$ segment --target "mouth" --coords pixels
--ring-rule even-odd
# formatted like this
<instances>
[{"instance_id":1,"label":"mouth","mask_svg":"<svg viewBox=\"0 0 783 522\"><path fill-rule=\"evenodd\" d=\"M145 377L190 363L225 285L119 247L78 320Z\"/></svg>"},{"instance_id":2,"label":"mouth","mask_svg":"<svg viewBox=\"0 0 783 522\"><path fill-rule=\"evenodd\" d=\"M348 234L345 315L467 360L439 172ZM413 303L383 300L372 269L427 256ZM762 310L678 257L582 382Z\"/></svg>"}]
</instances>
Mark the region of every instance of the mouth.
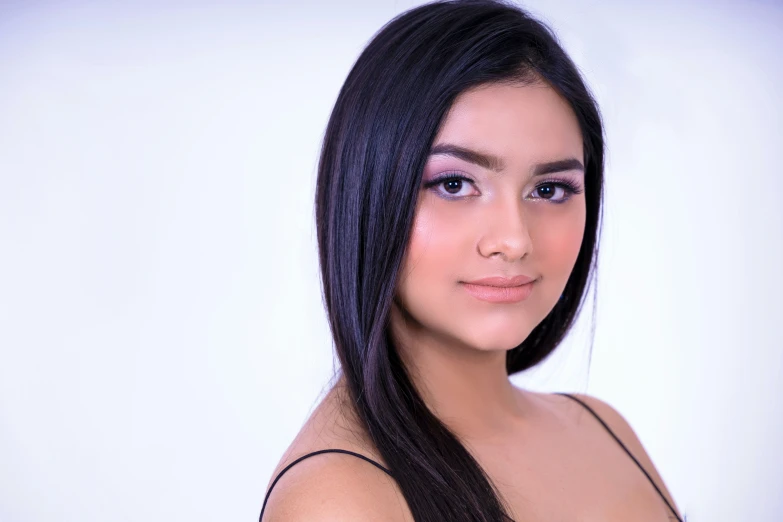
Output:
<instances>
[{"instance_id":1,"label":"mouth","mask_svg":"<svg viewBox=\"0 0 783 522\"><path fill-rule=\"evenodd\" d=\"M535 278L523 274L511 277L497 276L486 277L470 281L466 281L463 283L470 284L497 287L513 287L523 285L535 281Z\"/></svg>"},{"instance_id":2,"label":"mouth","mask_svg":"<svg viewBox=\"0 0 783 522\"><path fill-rule=\"evenodd\" d=\"M515 303L523 301L531 295L536 280L534 279L522 284L500 286L496 284L488 284L483 280L481 285L474 282L462 282L462 285L469 294L480 300L493 303Z\"/></svg>"}]
</instances>

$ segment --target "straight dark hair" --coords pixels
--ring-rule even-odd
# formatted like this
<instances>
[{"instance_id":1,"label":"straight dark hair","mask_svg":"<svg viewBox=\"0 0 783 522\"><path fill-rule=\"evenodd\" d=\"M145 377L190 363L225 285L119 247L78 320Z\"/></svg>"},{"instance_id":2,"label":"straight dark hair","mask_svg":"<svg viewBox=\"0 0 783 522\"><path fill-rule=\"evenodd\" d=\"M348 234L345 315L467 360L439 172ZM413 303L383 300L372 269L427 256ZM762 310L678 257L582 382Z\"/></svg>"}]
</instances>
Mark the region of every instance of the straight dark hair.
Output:
<instances>
[{"instance_id":1,"label":"straight dark hair","mask_svg":"<svg viewBox=\"0 0 783 522\"><path fill-rule=\"evenodd\" d=\"M443 119L456 97L468 89L488 83L529 84L544 80L570 104L578 120L584 143L586 226L580 251L562 297L546 317L519 346L507 352L506 363L508 374L520 373L544 360L564 338L578 315L594 273L601 211L604 152L603 126L597 105L575 66L548 27L517 6L505 2L486 0L437 1L409 10L390 21L370 41L351 70L339 94L327 126L319 163L315 201L316 225L324 300L339 361L347 386L349 403L395 478L417 522L468 521L497 522L510 518L497 490L479 464L458 439L425 405L396 349L389 330L390 309L412 225L425 162Z\"/></svg>"}]
</instances>

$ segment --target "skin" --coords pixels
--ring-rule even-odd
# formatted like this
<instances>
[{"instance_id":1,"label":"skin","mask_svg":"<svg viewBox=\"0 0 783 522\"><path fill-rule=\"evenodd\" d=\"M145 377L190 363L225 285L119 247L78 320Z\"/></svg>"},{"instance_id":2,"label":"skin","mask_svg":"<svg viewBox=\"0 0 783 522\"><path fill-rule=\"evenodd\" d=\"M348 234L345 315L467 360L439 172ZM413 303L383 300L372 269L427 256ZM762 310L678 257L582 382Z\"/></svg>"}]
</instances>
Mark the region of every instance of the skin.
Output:
<instances>
[{"instance_id":1,"label":"skin","mask_svg":"<svg viewBox=\"0 0 783 522\"><path fill-rule=\"evenodd\" d=\"M445 173L457 172L474 181L425 188L419 196L413 229L391 317L392 329L406 363L418 377L417 385L441 418L451 419L451 427L464 435L513 431L515 423L525 423L530 407L509 382L505 366L506 351L520 344L555 305L574 266L585 229L584 173L575 169L544 176L532 177L532 170L541 163L583 157L582 137L576 118L566 102L544 84L523 87L491 85L465 93L455 102L434 142L433 149L448 143L503 159L496 171L448 154L430 155L423 174L423 185ZM522 274L536 279L529 299L517 303L499 304L480 301L465 291L463 282L491 276L509 277ZM551 182L556 179L570 181L583 193L571 195Z\"/></svg>"},{"instance_id":2,"label":"skin","mask_svg":"<svg viewBox=\"0 0 783 522\"><path fill-rule=\"evenodd\" d=\"M458 153L431 153L425 168L412 231L389 323L398 349L427 405L460 437L496 485L513 519L520 521L668 521L671 514L645 476L606 431L584 408L565 397L519 389L509 381L505 368L505 352L521 343L556 304L574 267L585 229L584 175L579 167L535 177L536 167L544 163L583 158L582 137L576 118L566 101L543 81L530 85L487 85L465 92L454 103L434 140L433 151L452 145L495 157L495 165L481 165ZM356 520L413 521L397 483L377 468L355 457L332 453L306 459L289 470L275 487L263 520ZM347 405L344 384L340 379L314 411L272 475L302 454L324 448L350 449L385 464ZM517 303L487 303L468 293L463 283L487 276L512 276L522 274L535 278L529 298ZM593 397L577 395L597 412L640 462L673 506L671 497L636 435L624 418L609 405ZM429 183L445 173L455 173L471 180ZM577 192L554 186L554 180L571 182Z\"/></svg>"}]
</instances>

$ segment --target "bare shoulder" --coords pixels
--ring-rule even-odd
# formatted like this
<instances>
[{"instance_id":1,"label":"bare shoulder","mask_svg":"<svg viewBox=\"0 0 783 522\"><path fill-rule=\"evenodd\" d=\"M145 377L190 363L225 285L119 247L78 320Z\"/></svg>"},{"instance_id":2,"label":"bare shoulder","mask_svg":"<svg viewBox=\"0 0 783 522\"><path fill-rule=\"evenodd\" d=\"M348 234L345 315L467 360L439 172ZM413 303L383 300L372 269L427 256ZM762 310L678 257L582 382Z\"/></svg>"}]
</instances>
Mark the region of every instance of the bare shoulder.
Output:
<instances>
[{"instance_id":1,"label":"bare shoulder","mask_svg":"<svg viewBox=\"0 0 783 522\"><path fill-rule=\"evenodd\" d=\"M330 392L307 420L294 440L285 452L273 473L266 490L269 494L261 522L286 522L309 521L317 522L348 521L409 522L413 520L403 496L395 480L382 469L360 457L340 452L323 452L298 460L308 454L328 449L345 450L362 456L388 469L386 464L356 421L341 408L337 394Z\"/></svg>"},{"instance_id":2,"label":"bare shoulder","mask_svg":"<svg viewBox=\"0 0 783 522\"><path fill-rule=\"evenodd\" d=\"M593 396L577 393L569 393L580 400L594 411L636 459L649 475L668 501L680 515L680 513L674 501L663 480L639 438L629 423L620 412L606 402ZM582 407L569 398L554 394L550 394L550 398L554 397L561 401L567 401L573 405L569 407L565 403L563 407L568 407L573 410ZM581 423L586 422L582 419Z\"/></svg>"},{"instance_id":3,"label":"bare shoulder","mask_svg":"<svg viewBox=\"0 0 783 522\"><path fill-rule=\"evenodd\" d=\"M285 522L309 521L316 522L349 521L408 522L412 520L403 496L394 480L384 472L370 463L351 455L330 452L311 456L299 462L284 473L271 492L264 513L263 522Z\"/></svg>"}]
</instances>

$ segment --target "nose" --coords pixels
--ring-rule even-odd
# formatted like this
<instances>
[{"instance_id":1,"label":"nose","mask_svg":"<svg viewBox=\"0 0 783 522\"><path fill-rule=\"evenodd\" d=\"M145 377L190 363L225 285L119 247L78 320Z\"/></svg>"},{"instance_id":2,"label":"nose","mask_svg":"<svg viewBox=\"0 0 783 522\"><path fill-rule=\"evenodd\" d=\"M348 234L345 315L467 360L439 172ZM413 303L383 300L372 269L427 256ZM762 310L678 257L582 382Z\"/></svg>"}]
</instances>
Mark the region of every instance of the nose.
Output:
<instances>
[{"instance_id":1,"label":"nose","mask_svg":"<svg viewBox=\"0 0 783 522\"><path fill-rule=\"evenodd\" d=\"M490 258L496 256L510 262L520 260L532 252L532 242L523 210L523 201L519 198L510 198L494 202L487 207L487 214L482 220L485 224L482 235L477 246L479 252L482 256Z\"/></svg>"}]
</instances>

